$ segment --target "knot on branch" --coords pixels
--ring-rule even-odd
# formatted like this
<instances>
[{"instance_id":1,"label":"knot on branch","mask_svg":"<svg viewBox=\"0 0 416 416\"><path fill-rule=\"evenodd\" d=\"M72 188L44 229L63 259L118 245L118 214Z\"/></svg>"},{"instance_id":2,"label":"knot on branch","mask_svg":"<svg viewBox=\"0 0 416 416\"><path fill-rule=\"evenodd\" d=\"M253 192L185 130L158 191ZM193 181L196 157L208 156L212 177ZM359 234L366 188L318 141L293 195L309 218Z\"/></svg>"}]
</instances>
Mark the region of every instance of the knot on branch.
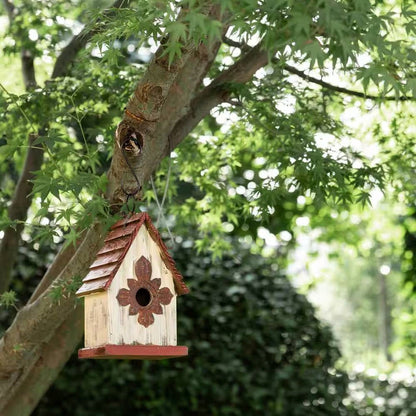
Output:
<instances>
[{"instance_id":1,"label":"knot on branch","mask_svg":"<svg viewBox=\"0 0 416 416\"><path fill-rule=\"evenodd\" d=\"M132 108L134 108L134 114L126 109L127 115L140 122L150 122L152 123L158 121L159 112L164 102L165 98L163 94L163 89L160 85L156 85L147 81L137 87L134 94L135 97Z\"/></svg>"},{"instance_id":2,"label":"knot on branch","mask_svg":"<svg viewBox=\"0 0 416 416\"><path fill-rule=\"evenodd\" d=\"M142 151L144 143L143 135L132 125L126 121L122 121L118 126L116 132L116 141L119 147L123 153L129 156L138 156Z\"/></svg>"}]
</instances>

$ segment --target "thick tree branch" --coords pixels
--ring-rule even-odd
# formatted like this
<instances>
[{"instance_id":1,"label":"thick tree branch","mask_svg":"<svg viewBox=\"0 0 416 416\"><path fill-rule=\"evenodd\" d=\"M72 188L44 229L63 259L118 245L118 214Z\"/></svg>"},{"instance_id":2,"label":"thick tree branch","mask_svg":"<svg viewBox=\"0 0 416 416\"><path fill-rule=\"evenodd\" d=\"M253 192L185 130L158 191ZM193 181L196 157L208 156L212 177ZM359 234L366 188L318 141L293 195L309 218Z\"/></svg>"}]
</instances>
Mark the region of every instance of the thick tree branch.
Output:
<instances>
[{"instance_id":1,"label":"thick tree branch","mask_svg":"<svg viewBox=\"0 0 416 416\"><path fill-rule=\"evenodd\" d=\"M168 145L168 134L175 123L190 101L218 50L219 42L215 42L211 45L189 43L182 48L181 56L170 63L162 45L157 52L146 73L138 85L126 108L126 114L117 129L113 157L108 176L107 198L110 200L113 210L117 210L130 196L140 200L141 194L141 186L148 180L162 158ZM205 13L215 20L219 13L219 7L208 4L205 7Z\"/></svg>"},{"instance_id":2,"label":"thick tree branch","mask_svg":"<svg viewBox=\"0 0 416 416\"><path fill-rule=\"evenodd\" d=\"M56 300L53 296L54 287L63 287L76 276L84 276L102 244L104 235L100 224L96 224L87 234L79 248L55 281L53 286L48 288L38 299L24 307L16 316L14 321L0 341L0 414L4 415L3 409L8 405L11 396L16 393L25 382L41 356L44 345L49 343L57 330L74 311L76 299L70 292Z\"/></svg>"},{"instance_id":3,"label":"thick tree branch","mask_svg":"<svg viewBox=\"0 0 416 416\"><path fill-rule=\"evenodd\" d=\"M61 52L55 63L51 78L53 79L65 76L69 73L71 66L80 50L84 49L86 45L94 35L105 29L102 25L97 25L91 30L87 29L82 31L77 35L73 37L69 43ZM127 7L131 0L116 0L109 9L103 11L103 15L109 17L112 13L112 9L117 9L123 7Z\"/></svg>"},{"instance_id":4,"label":"thick tree branch","mask_svg":"<svg viewBox=\"0 0 416 416\"><path fill-rule=\"evenodd\" d=\"M248 82L258 69L259 69L268 63L268 57L267 53L261 49L261 44L250 50L227 70L221 74L208 86L192 100L188 113L181 118L176 124L169 135L169 140L172 148L176 147L196 126L202 119L208 115L210 111L218 105L228 100L230 96L230 84L235 84Z\"/></svg>"},{"instance_id":5,"label":"thick tree branch","mask_svg":"<svg viewBox=\"0 0 416 416\"><path fill-rule=\"evenodd\" d=\"M29 137L29 147L22 173L14 193L13 198L8 210L8 215L11 221L16 221L15 227L9 227L4 231L4 235L0 245L0 262L2 269L2 277L0 280L0 293L8 289L11 278L11 274L17 255L21 232L23 231L24 225L23 223L26 219L28 210L33 198L29 196L33 189L33 184L34 172L40 169L43 159L43 151L37 147L33 145L36 135L31 134Z\"/></svg>"},{"instance_id":6,"label":"thick tree branch","mask_svg":"<svg viewBox=\"0 0 416 416\"><path fill-rule=\"evenodd\" d=\"M47 342L42 344L37 359L19 387L9 398L6 405L3 409L1 414L5 416L23 416L31 414L33 410L55 379L81 340L83 332L83 320L84 308L80 302L76 308L60 326L54 333L51 339ZM36 380L36 386L34 389L34 380Z\"/></svg>"}]
</instances>

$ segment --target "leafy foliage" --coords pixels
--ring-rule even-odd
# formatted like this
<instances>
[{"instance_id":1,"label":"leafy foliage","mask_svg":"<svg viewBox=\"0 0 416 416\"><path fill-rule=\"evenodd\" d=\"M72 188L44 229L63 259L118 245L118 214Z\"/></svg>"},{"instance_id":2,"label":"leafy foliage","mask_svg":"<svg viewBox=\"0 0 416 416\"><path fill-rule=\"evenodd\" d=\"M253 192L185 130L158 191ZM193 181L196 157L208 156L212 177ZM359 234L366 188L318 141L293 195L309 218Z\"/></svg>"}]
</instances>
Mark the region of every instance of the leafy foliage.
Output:
<instances>
[{"instance_id":1,"label":"leafy foliage","mask_svg":"<svg viewBox=\"0 0 416 416\"><path fill-rule=\"evenodd\" d=\"M16 307L16 301L17 301L16 297L16 293L12 290L9 290L11 291L3 292L0 296L0 306L3 307L7 308L10 307Z\"/></svg>"},{"instance_id":2,"label":"leafy foliage","mask_svg":"<svg viewBox=\"0 0 416 416\"><path fill-rule=\"evenodd\" d=\"M414 375L399 372L390 374L375 374L357 373L349 375L349 398L345 402L349 410L349 415L360 415L364 414L390 416L409 416L414 414L416 393L416 385ZM373 373L371 370L367 373Z\"/></svg>"},{"instance_id":3,"label":"leafy foliage","mask_svg":"<svg viewBox=\"0 0 416 416\"><path fill-rule=\"evenodd\" d=\"M372 82L386 93L392 88L403 94L409 92L403 79L411 79L412 62L409 42L403 36L411 32L414 13L411 4L403 6L401 13L389 10L382 2L343 2L324 0L309 2L307 7L294 1L260 2L248 1L219 1L220 15L229 25L228 35L238 43L261 40L270 57L270 66L246 85L229 85L232 95L232 104L221 107L215 116L199 127L177 152L173 167L174 175L196 187L195 195L172 209L175 214L185 216L206 233L197 246L219 255L226 246L222 237L226 222L236 227L253 220L271 222L284 205L300 196L318 208L324 204L369 203L371 188L383 187L389 168L384 164L367 158L348 144L355 134L341 122L340 111L348 102L288 76L284 66L286 62L322 68L323 74L333 68L351 79L358 73L366 87ZM69 77L52 81L28 93L17 95L4 89L1 95L3 120L0 124L5 142L0 148L0 160L5 170L12 154L15 163L3 172L3 199L9 200L14 181L9 176L10 168L19 171L26 148L21 139L28 132L44 128L35 143L46 151L45 161L34 182L35 210L37 223L54 213L51 227L44 229L39 237L42 242L68 231L76 224L78 231L89 227L94 218L107 216L108 207L101 196L106 186L105 174L111 154L113 131L134 84L153 50L162 42L170 62L181 53L181 47L220 38L219 20L208 19L204 13L207 6L204 2L131 1L128 8L112 9L108 12L96 12L82 5L70 11L65 3L57 2L52 8L47 1L34 4L24 2L17 17L21 25L14 24L4 36L3 44L22 37L13 30L36 31L39 41L21 45L16 43L4 52L13 57L22 45L44 60L54 57L69 34L79 32L81 23L95 33L87 53L81 54ZM224 45L210 71L210 80L236 60L243 50ZM159 193L164 193L164 167L155 180ZM383 64L393 55L397 68L394 73ZM366 53L370 58L365 67L357 60ZM228 128L221 127L223 117L233 119ZM168 197L173 197L177 189L172 180ZM4 227L8 224L3 210ZM197 138L203 134L211 139ZM150 191L146 198L154 199ZM77 236L68 234L71 241Z\"/></svg>"}]
</instances>

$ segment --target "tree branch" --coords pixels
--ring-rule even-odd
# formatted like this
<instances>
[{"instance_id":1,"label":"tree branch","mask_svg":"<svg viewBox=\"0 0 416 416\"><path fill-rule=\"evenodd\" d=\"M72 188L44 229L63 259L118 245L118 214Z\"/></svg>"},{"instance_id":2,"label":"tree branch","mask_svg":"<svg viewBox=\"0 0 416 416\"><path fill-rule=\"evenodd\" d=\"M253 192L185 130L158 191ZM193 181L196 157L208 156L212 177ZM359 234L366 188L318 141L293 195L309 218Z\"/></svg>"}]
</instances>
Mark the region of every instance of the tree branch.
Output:
<instances>
[{"instance_id":1,"label":"tree branch","mask_svg":"<svg viewBox=\"0 0 416 416\"><path fill-rule=\"evenodd\" d=\"M103 25L96 25L95 29L81 31L78 35L74 36L67 46L63 48L55 63L51 78L53 79L66 76L69 71L71 66L80 50L84 48L94 35L104 30ZM111 7L102 13L108 17L112 15L112 9L117 9L123 7L127 7L131 0L116 0Z\"/></svg>"},{"instance_id":2,"label":"tree branch","mask_svg":"<svg viewBox=\"0 0 416 416\"><path fill-rule=\"evenodd\" d=\"M42 355L43 347L49 343L58 329L74 311L76 300L74 294L68 293L58 299L54 299L53 294L54 287L63 287L76 276L85 276L103 241L103 230L101 224L97 224L88 231L86 236L79 248L55 281L53 287L49 287L40 297L20 310L16 316L14 321L0 341L0 413L4 415L3 410L10 403L10 398L26 381L29 375Z\"/></svg>"},{"instance_id":3,"label":"tree branch","mask_svg":"<svg viewBox=\"0 0 416 416\"><path fill-rule=\"evenodd\" d=\"M298 76L306 81L314 83L326 89L352 96L355 96L360 98L381 101L412 101L416 99L409 96L402 96L398 97L392 96L378 96L365 93L334 85L322 80L311 76L307 74L303 71L301 71L291 65L285 64L282 68L287 71ZM224 38L224 43L229 46L241 49L243 51L251 48L247 44L236 41L229 38ZM273 57L272 62L278 64L282 62L278 59Z\"/></svg>"},{"instance_id":4,"label":"tree branch","mask_svg":"<svg viewBox=\"0 0 416 416\"><path fill-rule=\"evenodd\" d=\"M27 211L31 205L32 199L30 195L33 189L33 184L34 172L40 169L43 162L43 151L37 147L32 145L38 135L31 134L29 137L29 147L22 173L19 180L10 206L8 210L8 215L11 221L16 221L15 227L9 227L4 231L4 235L0 245L0 262L2 269L2 279L0 279L0 294L8 289L11 279L11 274L17 255L21 232L23 231L24 226L23 222L27 219Z\"/></svg>"},{"instance_id":5,"label":"tree branch","mask_svg":"<svg viewBox=\"0 0 416 416\"><path fill-rule=\"evenodd\" d=\"M2 416L25 416L31 414L33 410L46 392L70 357L72 353L81 340L83 332L83 321L84 309L82 304L78 304L75 310L71 312L67 318L54 333L51 339L47 342L41 345L37 360L34 363L21 384L8 399L6 406L2 410ZM36 380L36 388L34 388L34 380Z\"/></svg>"},{"instance_id":6,"label":"tree branch","mask_svg":"<svg viewBox=\"0 0 416 416\"><path fill-rule=\"evenodd\" d=\"M228 100L231 94L229 84L243 83L248 82L258 69L259 69L268 63L268 57L267 53L261 49L261 45L257 45L245 54L241 59L236 62L227 70L221 74L208 86L192 100L189 111L178 121L170 133L169 138L172 148L176 147L196 126L202 119L208 115L210 111L218 105Z\"/></svg>"},{"instance_id":7,"label":"tree branch","mask_svg":"<svg viewBox=\"0 0 416 416\"><path fill-rule=\"evenodd\" d=\"M164 53L164 45L160 47L142 79L139 83L126 108L126 112L117 129L113 156L108 176L107 197L110 201L113 211L117 211L122 204L131 196L140 201L141 195L141 186L149 180L150 176L164 156L168 146L168 134L184 109L190 101L218 50L219 42L208 45L202 44L196 45L192 42L182 48L182 52L173 62L169 62L168 56ZM204 13L211 18L216 18L219 13L219 7L206 3ZM140 146L135 145L135 141L142 142Z\"/></svg>"},{"instance_id":8,"label":"tree branch","mask_svg":"<svg viewBox=\"0 0 416 416\"><path fill-rule=\"evenodd\" d=\"M28 91L37 87L36 74L35 76L34 58L32 52L29 50L22 50L21 53L22 71L25 88Z\"/></svg>"},{"instance_id":9,"label":"tree branch","mask_svg":"<svg viewBox=\"0 0 416 416\"><path fill-rule=\"evenodd\" d=\"M410 101L415 99L413 97L405 96L396 97L394 96L377 96L341 87L337 86L311 76L306 74L305 72L301 71L294 67L287 64L283 65L283 69L291 73L296 75L305 80L316 84L326 89L341 93L366 99L381 101ZM272 61L277 63L279 62L276 58Z\"/></svg>"}]
</instances>

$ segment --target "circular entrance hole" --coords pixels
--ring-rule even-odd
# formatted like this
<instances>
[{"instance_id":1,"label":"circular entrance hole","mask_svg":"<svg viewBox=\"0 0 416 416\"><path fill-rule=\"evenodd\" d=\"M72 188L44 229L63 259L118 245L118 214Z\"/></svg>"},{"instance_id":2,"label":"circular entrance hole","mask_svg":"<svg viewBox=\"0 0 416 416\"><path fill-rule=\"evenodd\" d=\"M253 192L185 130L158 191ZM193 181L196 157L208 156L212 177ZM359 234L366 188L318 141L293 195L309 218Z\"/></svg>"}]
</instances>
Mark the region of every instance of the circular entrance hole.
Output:
<instances>
[{"instance_id":1,"label":"circular entrance hole","mask_svg":"<svg viewBox=\"0 0 416 416\"><path fill-rule=\"evenodd\" d=\"M145 306L149 305L149 304L151 300L151 296L150 291L144 288L140 288L136 293L136 299L139 305L144 307Z\"/></svg>"}]
</instances>

